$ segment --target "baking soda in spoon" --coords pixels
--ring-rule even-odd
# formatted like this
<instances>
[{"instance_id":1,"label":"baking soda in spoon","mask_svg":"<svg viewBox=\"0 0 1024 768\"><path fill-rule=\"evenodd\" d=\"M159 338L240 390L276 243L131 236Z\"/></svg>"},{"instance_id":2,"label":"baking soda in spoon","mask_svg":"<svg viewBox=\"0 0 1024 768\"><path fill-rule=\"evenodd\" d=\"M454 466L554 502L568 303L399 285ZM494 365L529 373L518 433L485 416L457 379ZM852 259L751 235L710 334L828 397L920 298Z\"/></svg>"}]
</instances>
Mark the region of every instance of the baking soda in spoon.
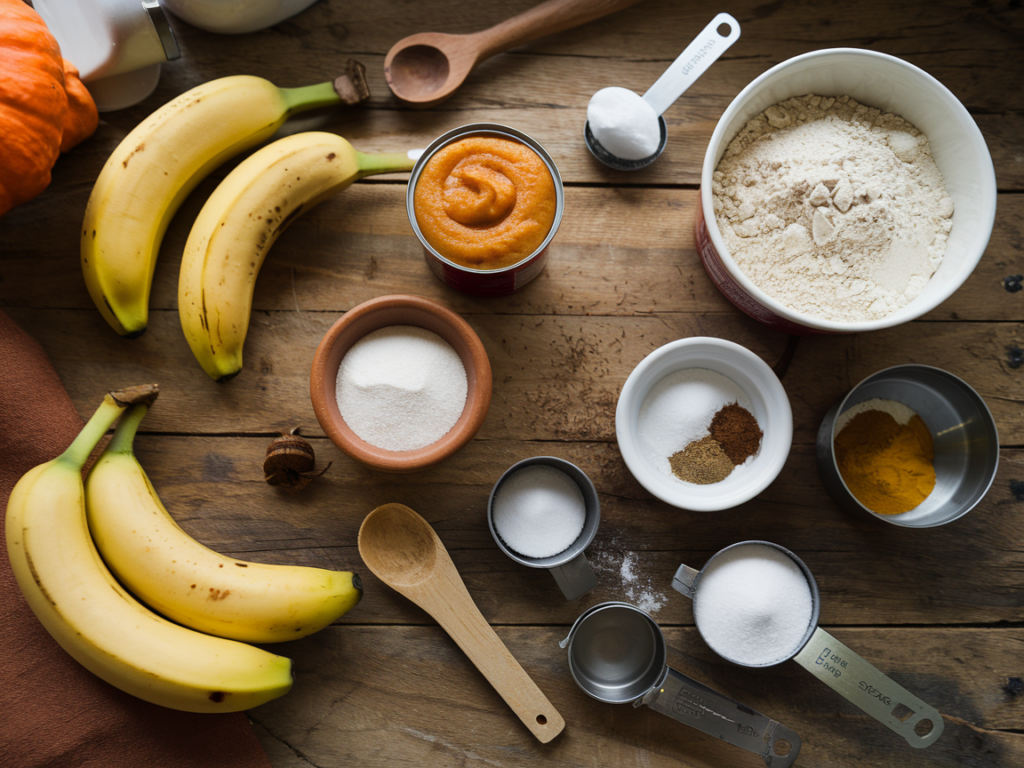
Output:
<instances>
[{"instance_id":1,"label":"baking soda in spoon","mask_svg":"<svg viewBox=\"0 0 1024 768\"><path fill-rule=\"evenodd\" d=\"M521 555L532 558L551 557L566 550L576 541L583 529L586 517L585 499L578 485L569 475L551 466L536 464L520 468L502 482L495 495L492 510L494 527L502 541L510 548Z\"/></svg>"},{"instance_id":2,"label":"baking soda in spoon","mask_svg":"<svg viewBox=\"0 0 1024 768\"><path fill-rule=\"evenodd\" d=\"M737 20L727 13L720 13L712 20L642 97L628 89L617 87L604 88L594 94L588 106L585 140L590 151L603 163L618 170L632 170L642 168L654 161L662 150L663 113L739 38L740 30Z\"/></svg>"}]
</instances>

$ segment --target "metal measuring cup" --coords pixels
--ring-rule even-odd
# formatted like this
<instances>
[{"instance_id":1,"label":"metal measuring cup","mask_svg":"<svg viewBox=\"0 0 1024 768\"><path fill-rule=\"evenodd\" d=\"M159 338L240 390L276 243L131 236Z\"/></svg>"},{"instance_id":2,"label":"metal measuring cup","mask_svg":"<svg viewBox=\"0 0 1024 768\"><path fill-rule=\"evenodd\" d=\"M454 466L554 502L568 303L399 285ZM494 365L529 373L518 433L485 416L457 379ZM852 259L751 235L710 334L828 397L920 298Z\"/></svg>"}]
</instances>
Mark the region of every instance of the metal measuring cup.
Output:
<instances>
[{"instance_id":1,"label":"metal measuring cup","mask_svg":"<svg viewBox=\"0 0 1024 768\"><path fill-rule=\"evenodd\" d=\"M649 104L657 115L660 133L659 145L652 155L638 160L630 160L616 156L602 145L592 132L589 121L584 126L584 143L595 158L608 167L621 171L639 170L652 164L663 152L667 143L667 125L662 115L740 36L739 22L728 13L719 13L684 50L641 98Z\"/></svg>"},{"instance_id":2,"label":"metal measuring cup","mask_svg":"<svg viewBox=\"0 0 1024 768\"><path fill-rule=\"evenodd\" d=\"M661 629L649 615L630 603L608 602L593 606L578 618L560 647L567 648L570 671L577 685L592 698L609 703L633 703L634 708L644 705L721 740L759 755L773 768L787 768L793 764L801 748L801 741L795 732L762 714L681 674L667 665L666 643Z\"/></svg>"},{"instance_id":3,"label":"metal measuring cup","mask_svg":"<svg viewBox=\"0 0 1024 768\"><path fill-rule=\"evenodd\" d=\"M820 611L820 593L814 577L804 562L789 550L768 541L750 540L728 546L711 557L700 571L681 564L673 578L672 587L694 601L695 624L702 637L707 642L697 617L701 577L712 563L726 552L749 545L762 545L774 548L789 557L803 572L811 592L812 614L808 626L796 651L788 657L765 664L749 664L723 655L710 645L723 658L740 666L753 667L774 666L791 659L859 708L900 735L913 747L922 748L929 746L941 735L944 725L941 713L886 676L864 659L817 625Z\"/></svg>"},{"instance_id":4,"label":"metal measuring cup","mask_svg":"<svg viewBox=\"0 0 1024 768\"><path fill-rule=\"evenodd\" d=\"M594 538L600 522L600 505L596 489L587 475L572 463L555 457L540 456L522 460L506 470L492 488L487 507L487 516L489 529L497 545L509 558L527 567L548 569L567 600L576 599L597 585L597 579L585 556L584 551ZM568 475L580 489L585 503L585 520L583 528L577 538L568 548L553 556L542 558L536 558L525 556L508 547L497 532L493 517L493 506L495 497L503 482L518 470L537 464L550 466Z\"/></svg>"}]
</instances>

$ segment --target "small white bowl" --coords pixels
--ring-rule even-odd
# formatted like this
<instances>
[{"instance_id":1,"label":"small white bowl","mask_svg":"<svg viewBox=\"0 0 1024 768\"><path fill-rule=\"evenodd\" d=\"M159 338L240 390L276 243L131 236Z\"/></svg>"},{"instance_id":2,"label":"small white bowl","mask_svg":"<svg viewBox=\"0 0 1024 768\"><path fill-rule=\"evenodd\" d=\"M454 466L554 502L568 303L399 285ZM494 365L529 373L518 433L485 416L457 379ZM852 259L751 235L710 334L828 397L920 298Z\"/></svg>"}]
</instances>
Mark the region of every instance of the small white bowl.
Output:
<instances>
[{"instance_id":1,"label":"small white bowl","mask_svg":"<svg viewBox=\"0 0 1024 768\"><path fill-rule=\"evenodd\" d=\"M863 332L895 326L927 313L951 296L969 277L984 252L991 234L996 210L996 183L992 160L982 133L962 103L938 80L912 64L889 55L861 49L839 48L808 52L774 66L746 86L723 113L710 140L703 163L696 235L698 252L712 280L735 305L759 321L784 332L802 334ZM899 310L880 320L838 323L796 311L764 293L735 263L721 234L713 210L712 177L729 143L749 120L777 102L811 93L823 96L849 96L864 105L901 116L928 136L934 158L954 203L952 227L942 263L918 297Z\"/></svg>"},{"instance_id":2,"label":"small white bowl","mask_svg":"<svg viewBox=\"0 0 1024 768\"><path fill-rule=\"evenodd\" d=\"M693 337L669 343L655 350L636 366L623 385L618 401L615 421L618 446L628 468L641 485L659 499L678 508L695 511L716 511L732 508L753 498L774 481L783 467L791 448L793 428L792 412L788 397L778 377L762 359L744 347L730 341L706 337ZM651 389L663 378L681 369L703 368L716 372L733 381L749 399L756 419L763 433L760 450L749 462L720 482L706 485L689 484L676 479L652 464L643 451L637 427L641 408Z\"/></svg>"}]
</instances>

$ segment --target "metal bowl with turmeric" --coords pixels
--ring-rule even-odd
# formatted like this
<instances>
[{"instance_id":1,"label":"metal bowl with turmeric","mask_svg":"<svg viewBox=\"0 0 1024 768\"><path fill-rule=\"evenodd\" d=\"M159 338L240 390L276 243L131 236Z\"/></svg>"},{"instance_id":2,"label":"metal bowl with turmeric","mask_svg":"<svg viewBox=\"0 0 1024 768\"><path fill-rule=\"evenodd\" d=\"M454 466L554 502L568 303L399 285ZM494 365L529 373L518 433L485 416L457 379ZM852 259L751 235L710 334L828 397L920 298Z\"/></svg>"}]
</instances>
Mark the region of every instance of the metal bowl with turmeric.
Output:
<instances>
[{"instance_id":1,"label":"metal bowl with turmeric","mask_svg":"<svg viewBox=\"0 0 1024 768\"><path fill-rule=\"evenodd\" d=\"M481 295L500 295L513 292L537 275L543 267L543 255L558 225L564 204L561 180L549 156L538 143L526 135L505 126L480 124L454 130L437 139L424 153L411 175L407 203L410 221L427 254L427 261L443 281L458 289Z\"/></svg>"}]
</instances>

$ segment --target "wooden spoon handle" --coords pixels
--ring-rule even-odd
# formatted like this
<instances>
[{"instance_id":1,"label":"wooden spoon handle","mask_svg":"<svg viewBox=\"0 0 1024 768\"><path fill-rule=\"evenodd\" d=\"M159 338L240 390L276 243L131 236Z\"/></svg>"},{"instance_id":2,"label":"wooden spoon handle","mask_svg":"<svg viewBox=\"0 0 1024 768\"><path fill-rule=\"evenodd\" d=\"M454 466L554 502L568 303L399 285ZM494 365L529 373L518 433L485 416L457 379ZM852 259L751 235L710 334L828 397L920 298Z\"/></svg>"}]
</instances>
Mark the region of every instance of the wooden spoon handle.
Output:
<instances>
[{"instance_id":1,"label":"wooden spoon handle","mask_svg":"<svg viewBox=\"0 0 1024 768\"><path fill-rule=\"evenodd\" d=\"M549 742L564 729L565 721L503 643L480 612L461 580L456 576L444 590L445 600L436 599L420 603L448 633L536 738L543 743Z\"/></svg>"},{"instance_id":2,"label":"wooden spoon handle","mask_svg":"<svg viewBox=\"0 0 1024 768\"><path fill-rule=\"evenodd\" d=\"M480 48L478 63L498 53L518 46L542 36L553 34L585 23L634 4L639 0L549 0L533 8L486 30L472 34Z\"/></svg>"}]
</instances>

